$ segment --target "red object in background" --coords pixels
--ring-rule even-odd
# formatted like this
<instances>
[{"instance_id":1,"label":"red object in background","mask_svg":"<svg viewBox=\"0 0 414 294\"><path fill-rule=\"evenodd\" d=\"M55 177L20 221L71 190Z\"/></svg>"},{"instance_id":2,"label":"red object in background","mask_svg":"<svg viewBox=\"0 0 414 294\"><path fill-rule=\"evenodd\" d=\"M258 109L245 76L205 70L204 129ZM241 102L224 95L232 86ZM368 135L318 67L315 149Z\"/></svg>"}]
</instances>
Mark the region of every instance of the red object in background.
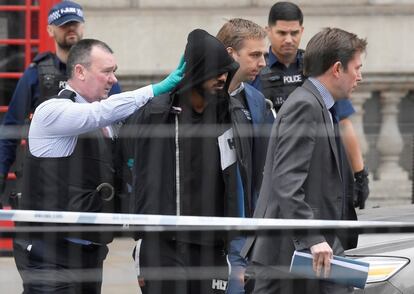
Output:
<instances>
[{"instance_id":1,"label":"red object in background","mask_svg":"<svg viewBox=\"0 0 414 294\"><path fill-rule=\"evenodd\" d=\"M39 52L49 51L54 52L55 52L55 46L53 38L49 37L48 33L46 28L48 24L47 20L48 18L48 13L51 7L60 2L62 1L58 0L40 0L39 8L39 19L38 23L39 35Z\"/></svg>"},{"instance_id":2,"label":"red object in background","mask_svg":"<svg viewBox=\"0 0 414 294\"><path fill-rule=\"evenodd\" d=\"M55 50L54 40L47 34L47 20L48 12L52 6L62 1L56 0L40 0L40 5L32 5L32 0L26 0L24 5L0 5L0 11L5 12L16 12L16 11L25 13L25 31L23 39L0 39L0 45L17 46L24 46L25 50L25 68L29 65L32 59L32 47L38 47L38 52L50 51L54 52ZM18 78L22 75L18 73L0 73L0 78ZM37 17L33 17L33 13L38 13ZM38 38L32 38L32 34L38 36Z\"/></svg>"},{"instance_id":3,"label":"red object in background","mask_svg":"<svg viewBox=\"0 0 414 294\"><path fill-rule=\"evenodd\" d=\"M13 241L11 238L7 238L1 239L0 237L0 255L11 255L13 250ZM0 229L6 227L13 227L15 222L9 221L0 220ZM7 210L11 208L9 207L3 207L3 209Z\"/></svg>"}]
</instances>

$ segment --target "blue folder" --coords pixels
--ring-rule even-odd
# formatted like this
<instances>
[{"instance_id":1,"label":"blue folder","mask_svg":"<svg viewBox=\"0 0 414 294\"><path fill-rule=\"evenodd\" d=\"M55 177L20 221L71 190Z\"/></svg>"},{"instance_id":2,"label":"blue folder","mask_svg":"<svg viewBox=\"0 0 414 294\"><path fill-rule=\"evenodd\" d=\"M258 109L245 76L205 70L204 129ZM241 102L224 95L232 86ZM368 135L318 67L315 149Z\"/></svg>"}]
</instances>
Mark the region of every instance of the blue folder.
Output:
<instances>
[{"instance_id":1,"label":"blue folder","mask_svg":"<svg viewBox=\"0 0 414 294\"><path fill-rule=\"evenodd\" d=\"M364 288L368 277L369 263L349 258L338 256L334 256L331 262L330 276L326 278L323 277L323 268L320 277L316 277L316 274L313 269L312 260L313 262L312 254L308 251L295 251L292 257L290 272L302 277L324 279L340 284L352 286L363 289Z\"/></svg>"}]
</instances>

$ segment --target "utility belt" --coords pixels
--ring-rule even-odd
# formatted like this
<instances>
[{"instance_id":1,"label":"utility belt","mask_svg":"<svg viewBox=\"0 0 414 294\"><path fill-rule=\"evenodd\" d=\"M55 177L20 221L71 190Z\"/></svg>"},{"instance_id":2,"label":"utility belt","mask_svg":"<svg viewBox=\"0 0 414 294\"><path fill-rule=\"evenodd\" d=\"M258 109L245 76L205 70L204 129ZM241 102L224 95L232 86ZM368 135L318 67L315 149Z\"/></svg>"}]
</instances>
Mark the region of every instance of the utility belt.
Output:
<instances>
[{"instance_id":1,"label":"utility belt","mask_svg":"<svg viewBox=\"0 0 414 294\"><path fill-rule=\"evenodd\" d=\"M98 185L95 190L94 190L89 194L95 194L93 197L99 196L102 201L103 201L103 207L107 206L104 204L109 204L109 202L112 207L112 202L114 201L115 191L115 189L112 184L105 182ZM22 193L14 190L10 192L9 197L9 202L10 206L14 209L18 209L19 207L19 201L22 197ZM102 212L109 212L109 213L113 212L113 209L106 209L104 208ZM16 171L16 175L17 177L17 173Z\"/></svg>"}]
</instances>

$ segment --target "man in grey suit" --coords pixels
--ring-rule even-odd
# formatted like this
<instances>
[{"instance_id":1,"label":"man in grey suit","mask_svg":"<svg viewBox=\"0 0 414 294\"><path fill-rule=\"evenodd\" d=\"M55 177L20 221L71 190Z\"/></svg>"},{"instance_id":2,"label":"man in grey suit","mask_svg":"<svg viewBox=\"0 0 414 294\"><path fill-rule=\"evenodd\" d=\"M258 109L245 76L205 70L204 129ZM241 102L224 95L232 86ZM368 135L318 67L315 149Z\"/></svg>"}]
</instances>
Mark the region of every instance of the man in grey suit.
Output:
<instances>
[{"instance_id":1,"label":"man in grey suit","mask_svg":"<svg viewBox=\"0 0 414 294\"><path fill-rule=\"evenodd\" d=\"M267 155L262 186L254 215L257 218L309 219L344 220L356 219L352 196L352 174L339 137L336 114L331 109L335 101L348 97L362 79L361 72L361 56L365 51L367 42L354 34L335 28L326 28L317 34L309 41L304 58L304 72L308 79L291 94L280 110L272 129ZM300 279L293 280L288 269L294 250L309 249L313 257L313 269L318 277L324 277L329 275L331 259L333 255L343 255L345 249L356 246L357 236L351 236L338 231L334 234L312 234L288 236L281 234L260 235L248 239L242 253L249 258L255 268L256 280L254 293L354 293L352 288L317 279L312 280Z\"/></svg>"}]
</instances>

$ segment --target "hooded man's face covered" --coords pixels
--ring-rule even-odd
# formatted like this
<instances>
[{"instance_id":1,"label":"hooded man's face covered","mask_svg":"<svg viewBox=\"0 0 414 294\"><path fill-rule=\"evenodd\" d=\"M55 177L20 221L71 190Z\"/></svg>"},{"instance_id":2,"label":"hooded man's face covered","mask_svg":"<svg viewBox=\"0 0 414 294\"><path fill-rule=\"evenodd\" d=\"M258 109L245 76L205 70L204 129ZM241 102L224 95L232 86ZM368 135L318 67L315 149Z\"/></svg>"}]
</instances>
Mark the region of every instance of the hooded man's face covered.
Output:
<instances>
[{"instance_id":1,"label":"hooded man's face covered","mask_svg":"<svg viewBox=\"0 0 414 294\"><path fill-rule=\"evenodd\" d=\"M184 59L186 63L185 71L185 75L183 79L177 87L176 92L181 94L196 91L206 104L215 105L226 110L225 102L229 99L228 90L229 83L234 74L237 70L239 66L229 54L223 44L217 39L205 31L197 28L188 34L187 43L184 54ZM192 101L184 101L187 103Z\"/></svg>"},{"instance_id":2,"label":"hooded man's face covered","mask_svg":"<svg viewBox=\"0 0 414 294\"><path fill-rule=\"evenodd\" d=\"M225 88L227 79L229 74L227 72L218 75L215 77L207 80L195 87L196 91L203 97L206 103L220 103L223 99L226 100L227 94L226 96L227 91Z\"/></svg>"},{"instance_id":3,"label":"hooded man's face covered","mask_svg":"<svg viewBox=\"0 0 414 294\"><path fill-rule=\"evenodd\" d=\"M204 93L211 94L209 95L214 95L218 94L218 92L224 89L228 75L227 71L226 73L221 74L202 83L201 87Z\"/></svg>"},{"instance_id":4,"label":"hooded man's face covered","mask_svg":"<svg viewBox=\"0 0 414 294\"><path fill-rule=\"evenodd\" d=\"M230 57L224 45L217 39L203 30L197 29L189 34L184 55L184 59L186 62L185 76L178 87L182 90L187 90L194 87L200 93L206 93L209 95L219 92L227 87L231 78L238 69L238 63L234 61L232 57Z\"/></svg>"}]
</instances>

